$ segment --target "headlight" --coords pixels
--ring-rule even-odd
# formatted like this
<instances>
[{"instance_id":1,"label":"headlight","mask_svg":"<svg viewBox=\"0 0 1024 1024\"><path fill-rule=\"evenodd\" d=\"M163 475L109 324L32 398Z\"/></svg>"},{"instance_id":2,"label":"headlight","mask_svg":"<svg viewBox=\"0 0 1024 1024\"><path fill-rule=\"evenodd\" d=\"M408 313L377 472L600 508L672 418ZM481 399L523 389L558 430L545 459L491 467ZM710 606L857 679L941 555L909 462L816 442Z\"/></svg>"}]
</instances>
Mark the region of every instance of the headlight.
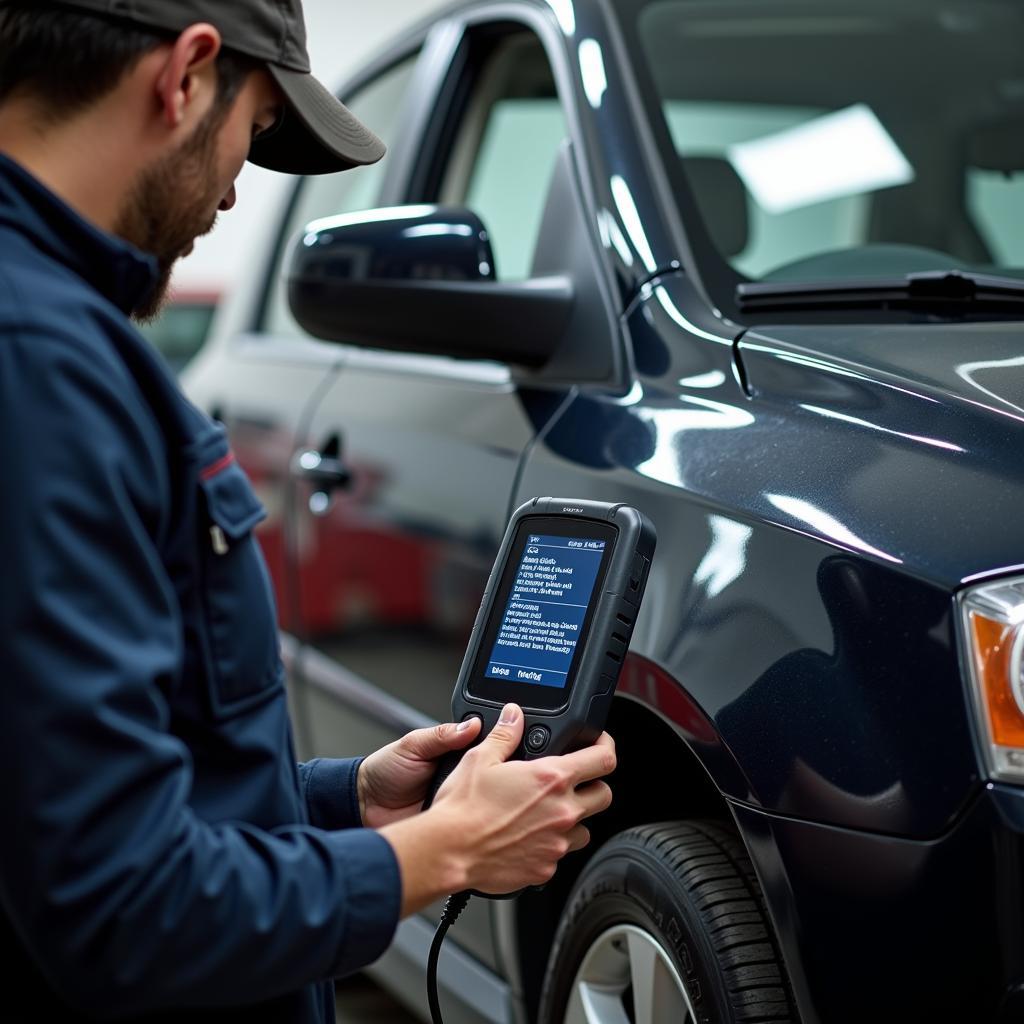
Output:
<instances>
[{"instance_id":1,"label":"headlight","mask_svg":"<svg viewBox=\"0 0 1024 1024\"><path fill-rule=\"evenodd\" d=\"M960 602L969 673L982 749L991 778L1024 784L1024 578L990 583L971 588L961 596Z\"/></svg>"}]
</instances>

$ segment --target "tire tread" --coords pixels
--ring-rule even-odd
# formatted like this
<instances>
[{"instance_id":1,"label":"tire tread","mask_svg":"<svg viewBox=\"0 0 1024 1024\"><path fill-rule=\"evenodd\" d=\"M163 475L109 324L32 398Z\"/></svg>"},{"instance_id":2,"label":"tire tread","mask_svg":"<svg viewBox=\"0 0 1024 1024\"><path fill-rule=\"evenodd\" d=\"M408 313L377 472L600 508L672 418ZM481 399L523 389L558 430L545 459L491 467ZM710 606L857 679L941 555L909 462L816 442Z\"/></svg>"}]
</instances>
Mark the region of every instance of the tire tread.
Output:
<instances>
[{"instance_id":1,"label":"tire tread","mask_svg":"<svg viewBox=\"0 0 1024 1024\"><path fill-rule=\"evenodd\" d=\"M621 834L619 839L638 843L660 858L688 891L702 919L722 968L728 997L735 1020L750 1024L790 1024L794 1021L787 979L768 918L763 896L752 865L740 838L730 829L716 822L692 821L641 825Z\"/></svg>"}]
</instances>

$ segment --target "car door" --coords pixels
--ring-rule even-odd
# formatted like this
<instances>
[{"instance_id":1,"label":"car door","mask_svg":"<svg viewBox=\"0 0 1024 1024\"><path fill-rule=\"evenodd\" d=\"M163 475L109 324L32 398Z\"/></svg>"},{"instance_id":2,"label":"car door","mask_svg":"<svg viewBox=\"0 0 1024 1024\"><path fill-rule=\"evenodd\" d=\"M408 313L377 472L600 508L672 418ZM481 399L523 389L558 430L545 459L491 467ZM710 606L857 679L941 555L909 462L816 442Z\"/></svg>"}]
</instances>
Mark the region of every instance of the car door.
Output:
<instances>
[{"instance_id":1,"label":"car door","mask_svg":"<svg viewBox=\"0 0 1024 1024\"><path fill-rule=\"evenodd\" d=\"M508 518L518 466L540 430L565 399L565 389L519 388L505 364L342 347L342 366L309 418L310 466L328 458L346 474L345 486L325 487L319 479L299 480L296 491L296 560L305 643L302 676L313 755L363 754L422 724L448 719L452 692L482 592ZM408 167L408 183L390 201L435 201L474 209L489 229L499 281L523 280L529 276L552 173L568 129L549 60L538 38L521 27L480 24L467 29L453 55L452 69L417 147L419 159ZM449 942L472 951L471 961L497 973L503 968L492 937L489 904L473 901ZM401 928L396 945L423 955L432 925L414 921ZM466 1019L490 1018L498 1004L462 991L462 998L481 1003Z\"/></svg>"}]
</instances>

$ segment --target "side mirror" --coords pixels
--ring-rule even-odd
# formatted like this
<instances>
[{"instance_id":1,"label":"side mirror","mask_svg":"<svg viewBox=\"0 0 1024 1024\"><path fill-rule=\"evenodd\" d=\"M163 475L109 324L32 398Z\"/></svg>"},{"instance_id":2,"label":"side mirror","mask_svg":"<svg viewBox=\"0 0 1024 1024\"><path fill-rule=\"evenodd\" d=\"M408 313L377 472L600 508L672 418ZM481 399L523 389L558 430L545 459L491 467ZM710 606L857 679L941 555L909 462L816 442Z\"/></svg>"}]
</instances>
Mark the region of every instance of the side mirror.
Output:
<instances>
[{"instance_id":1,"label":"side mirror","mask_svg":"<svg viewBox=\"0 0 1024 1024\"><path fill-rule=\"evenodd\" d=\"M507 284L495 282L493 254L487 232L479 218L467 209L422 205L372 210L313 221L294 248L288 283L290 309L300 325L317 337L359 346L478 359L492 359L533 368L543 366L564 339L574 304L573 285L568 276L554 276Z\"/></svg>"}]
</instances>

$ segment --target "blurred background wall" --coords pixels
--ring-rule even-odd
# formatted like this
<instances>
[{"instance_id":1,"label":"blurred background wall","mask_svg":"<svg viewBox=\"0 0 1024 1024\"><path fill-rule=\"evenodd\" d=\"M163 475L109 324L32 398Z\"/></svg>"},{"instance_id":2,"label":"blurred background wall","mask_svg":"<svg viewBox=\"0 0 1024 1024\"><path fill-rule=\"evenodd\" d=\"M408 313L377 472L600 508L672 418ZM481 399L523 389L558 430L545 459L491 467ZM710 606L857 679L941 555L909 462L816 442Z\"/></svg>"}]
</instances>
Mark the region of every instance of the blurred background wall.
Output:
<instances>
[{"instance_id":1,"label":"blurred background wall","mask_svg":"<svg viewBox=\"0 0 1024 1024\"><path fill-rule=\"evenodd\" d=\"M402 28L420 21L446 6L447 0L379 0L371 4L363 0L304 0L313 72L330 88L336 89L347 76L392 39ZM276 216L292 179L247 164L238 180L238 203L234 210L221 215L213 233L199 240L193 253L179 264L174 282L175 290L187 292L221 292L230 287L240 266L237 254L249 252L262 220Z\"/></svg>"}]
</instances>

